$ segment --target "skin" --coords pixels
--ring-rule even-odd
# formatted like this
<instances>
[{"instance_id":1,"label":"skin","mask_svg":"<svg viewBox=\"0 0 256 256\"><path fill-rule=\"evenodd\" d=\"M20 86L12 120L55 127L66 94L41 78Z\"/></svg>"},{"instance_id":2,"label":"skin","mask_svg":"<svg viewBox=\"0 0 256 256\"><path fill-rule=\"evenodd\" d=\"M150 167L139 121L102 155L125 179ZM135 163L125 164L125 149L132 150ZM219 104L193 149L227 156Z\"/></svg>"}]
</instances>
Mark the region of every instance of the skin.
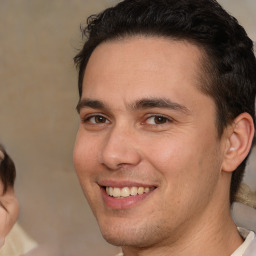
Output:
<instances>
[{"instance_id":1,"label":"skin","mask_svg":"<svg viewBox=\"0 0 256 256\"><path fill-rule=\"evenodd\" d=\"M19 205L15 194L13 188L9 187L11 188L8 188L5 194L1 193L0 198L0 246L1 248L4 244L5 238L7 234L8 234L15 223L18 217L19 209ZM3 185L1 181L0 184L0 190L3 191Z\"/></svg>"},{"instance_id":2,"label":"skin","mask_svg":"<svg viewBox=\"0 0 256 256\"><path fill-rule=\"evenodd\" d=\"M19 211L19 206L13 187L9 186L5 192L4 194L4 185L2 181L0 179L0 247L4 246L5 238L12 228L16 221L18 217ZM5 156L3 152L0 149L0 165Z\"/></svg>"},{"instance_id":3,"label":"skin","mask_svg":"<svg viewBox=\"0 0 256 256\"><path fill-rule=\"evenodd\" d=\"M183 41L174 41L164 38L137 36L101 44L93 51L85 72L82 96L78 108L81 120L74 150L74 165L85 195L99 224L102 234L108 242L122 247L125 255L162 255L189 256L208 255L231 255L242 242L229 213L229 190L231 174L235 167L228 163L227 152L233 141L240 141L230 135L239 126L233 125L226 128L221 138L217 136L216 119L216 108L213 100L199 91L202 53L198 47ZM154 188L151 192L136 200L110 198L104 191L104 186L122 187L134 185Z\"/></svg>"}]
</instances>

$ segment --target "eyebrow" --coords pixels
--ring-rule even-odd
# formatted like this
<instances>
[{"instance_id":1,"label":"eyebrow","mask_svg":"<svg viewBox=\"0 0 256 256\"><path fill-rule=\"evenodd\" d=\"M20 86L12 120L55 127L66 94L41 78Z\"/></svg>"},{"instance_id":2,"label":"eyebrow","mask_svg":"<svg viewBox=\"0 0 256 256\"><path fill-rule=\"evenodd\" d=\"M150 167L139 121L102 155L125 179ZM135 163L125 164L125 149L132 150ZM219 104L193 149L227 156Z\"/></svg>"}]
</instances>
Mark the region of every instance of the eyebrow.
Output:
<instances>
[{"instance_id":1,"label":"eyebrow","mask_svg":"<svg viewBox=\"0 0 256 256\"><path fill-rule=\"evenodd\" d=\"M189 114L190 110L185 106L178 103L174 102L169 99L165 98L145 98L138 100L133 103L128 105L128 107L132 110L137 110L153 108L164 108L179 111L185 114ZM76 108L77 112L80 113L80 109L88 107L94 109L100 109L104 110L109 109L109 107L101 101L92 99L85 98L80 100Z\"/></svg>"},{"instance_id":2,"label":"eyebrow","mask_svg":"<svg viewBox=\"0 0 256 256\"><path fill-rule=\"evenodd\" d=\"M79 100L79 101L76 107L77 112L80 113L80 110L83 108L88 107L94 109L107 109L106 105L102 102L98 100L94 100L85 98L86 99L83 99Z\"/></svg>"},{"instance_id":3,"label":"eyebrow","mask_svg":"<svg viewBox=\"0 0 256 256\"><path fill-rule=\"evenodd\" d=\"M137 109L157 108L165 108L175 110L188 114L190 113L189 109L185 106L178 103L174 102L169 99L165 98L145 98L135 102L135 103L131 105L131 108L136 110Z\"/></svg>"}]
</instances>

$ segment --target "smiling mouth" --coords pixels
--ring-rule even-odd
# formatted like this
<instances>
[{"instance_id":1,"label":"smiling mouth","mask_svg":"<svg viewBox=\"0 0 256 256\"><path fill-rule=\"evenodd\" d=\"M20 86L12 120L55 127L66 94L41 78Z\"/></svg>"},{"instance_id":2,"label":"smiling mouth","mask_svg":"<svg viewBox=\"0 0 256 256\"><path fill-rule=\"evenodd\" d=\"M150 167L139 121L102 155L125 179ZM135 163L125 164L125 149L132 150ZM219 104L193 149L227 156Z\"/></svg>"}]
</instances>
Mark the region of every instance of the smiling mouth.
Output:
<instances>
[{"instance_id":1,"label":"smiling mouth","mask_svg":"<svg viewBox=\"0 0 256 256\"><path fill-rule=\"evenodd\" d=\"M115 198L125 198L140 195L148 193L156 188L154 187L125 187L121 188L115 187L107 187L109 186L105 187L105 190L107 194L108 195Z\"/></svg>"}]
</instances>

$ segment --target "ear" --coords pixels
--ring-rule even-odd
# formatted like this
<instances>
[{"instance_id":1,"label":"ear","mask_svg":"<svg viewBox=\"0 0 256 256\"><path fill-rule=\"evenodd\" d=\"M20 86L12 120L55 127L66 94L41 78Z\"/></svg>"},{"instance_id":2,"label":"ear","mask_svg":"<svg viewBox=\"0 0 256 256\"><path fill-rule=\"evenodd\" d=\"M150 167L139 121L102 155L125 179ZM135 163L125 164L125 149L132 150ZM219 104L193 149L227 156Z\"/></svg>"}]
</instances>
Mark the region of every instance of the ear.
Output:
<instances>
[{"instance_id":1,"label":"ear","mask_svg":"<svg viewBox=\"0 0 256 256\"><path fill-rule=\"evenodd\" d=\"M234 119L233 123L227 128L227 132L225 153L222 165L222 171L229 172L233 172L242 162L248 154L251 148L252 142L254 135L254 123L252 117L247 113L242 113Z\"/></svg>"}]
</instances>

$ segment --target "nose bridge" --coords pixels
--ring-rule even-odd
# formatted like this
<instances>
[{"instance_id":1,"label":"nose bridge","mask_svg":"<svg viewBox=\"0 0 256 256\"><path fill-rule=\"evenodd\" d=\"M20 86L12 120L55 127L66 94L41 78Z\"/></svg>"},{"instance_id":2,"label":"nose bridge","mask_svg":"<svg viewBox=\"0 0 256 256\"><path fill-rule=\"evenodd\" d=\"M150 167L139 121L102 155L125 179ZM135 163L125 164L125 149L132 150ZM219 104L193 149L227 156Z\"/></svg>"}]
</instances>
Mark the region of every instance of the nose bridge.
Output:
<instances>
[{"instance_id":1,"label":"nose bridge","mask_svg":"<svg viewBox=\"0 0 256 256\"><path fill-rule=\"evenodd\" d=\"M117 124L113 126L106 137L105 143L102 148L101 157L101 162L105 165L112 169L117 169L124 165L137 165L140 160L140 155L136 144L135 133L132 128L124 124Z\"/></svg>"}]
</instances>

